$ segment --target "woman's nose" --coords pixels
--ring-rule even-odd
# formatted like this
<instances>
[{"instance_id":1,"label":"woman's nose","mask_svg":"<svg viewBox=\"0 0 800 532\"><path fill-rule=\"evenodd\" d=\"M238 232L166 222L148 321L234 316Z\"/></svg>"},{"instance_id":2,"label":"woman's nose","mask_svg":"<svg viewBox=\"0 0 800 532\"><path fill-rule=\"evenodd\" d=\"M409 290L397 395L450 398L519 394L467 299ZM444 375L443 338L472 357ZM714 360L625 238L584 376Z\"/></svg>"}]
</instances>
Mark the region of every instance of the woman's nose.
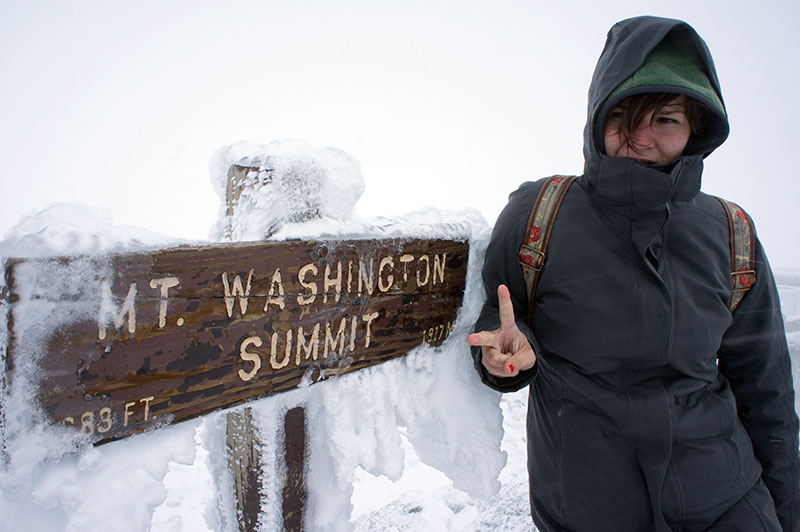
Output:
<instances>
[{"instance_id":1,"label":"woman's nose","mask_svg":"<svg viewBox=\"0 0 800 532\"><path fill-rule=\"evenodd\" d=\"M654 139L652 127L650 123L643 120L635 129L632 133L632 139L631 137L632 144L642 147L648 147L654 145Z\"/></svg>"}]
</instances>

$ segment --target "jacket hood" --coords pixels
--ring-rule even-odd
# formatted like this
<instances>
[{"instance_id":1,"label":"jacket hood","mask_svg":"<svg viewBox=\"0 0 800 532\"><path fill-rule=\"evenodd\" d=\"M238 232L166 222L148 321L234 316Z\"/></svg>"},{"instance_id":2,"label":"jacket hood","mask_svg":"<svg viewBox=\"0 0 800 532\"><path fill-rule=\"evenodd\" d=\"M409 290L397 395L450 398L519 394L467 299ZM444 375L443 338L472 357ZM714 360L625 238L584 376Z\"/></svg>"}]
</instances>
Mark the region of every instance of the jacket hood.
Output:
<instances>
[{"instance_id":1,"label":"jacket hood","mask_svg":"<svg viewBox=\"0 0 800 532\"><path fill-rule=\"evenodd\" d=\"M711 54L706 44L693 28L683 21L649 16L643 16L620 21L612 27L594 72L589 91L588 113L584 136L585 174L596 174L605 155L604 138L605 117L610 109L628 96L653 92L683 94L704 104L709 109L709 120L705 127L689 140L684 156L707 156L728 137L729 125L718 79Z\"/></svg>"}]
</instances>

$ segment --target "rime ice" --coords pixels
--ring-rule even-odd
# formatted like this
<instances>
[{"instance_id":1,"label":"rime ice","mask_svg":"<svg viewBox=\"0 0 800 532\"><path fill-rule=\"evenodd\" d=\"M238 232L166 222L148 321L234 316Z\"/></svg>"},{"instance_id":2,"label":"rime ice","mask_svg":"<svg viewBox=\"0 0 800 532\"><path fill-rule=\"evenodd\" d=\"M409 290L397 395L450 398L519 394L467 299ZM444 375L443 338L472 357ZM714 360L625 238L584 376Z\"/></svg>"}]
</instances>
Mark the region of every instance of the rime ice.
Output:
<instances>
[{"instance_id":1,"label":"rime ice","mask_svg":"<svg viewBox=\"0 0 800 532\"><path fill-rule=\"evenodd\" d=\"M13 257L52 256L106 253L116 251L128 251L159 248L178 244L177 240L138 227L113 225L110 211L74 202L63 202L54 204L38 212L25 216L13 227L6 232L0 244L0 256Z\"/></svg>"},{"instance_id":2,"label":"rime ice","mask_svg":"<svg viewBox=\"0 0 800 532\"><path fill-rule=\"evenodd\" d=\"M211 239L237 241L260 240L272 236L285 225L320 218L324 219L345 220L352 216L355 203L364 191L365 185L358 160L342 150L330 147L316 148L302 140L282 140L263 145L242 142L219 149L210 164L211 180L222 201L219 220L211 232Z\"/></svg>"}]
</instances>

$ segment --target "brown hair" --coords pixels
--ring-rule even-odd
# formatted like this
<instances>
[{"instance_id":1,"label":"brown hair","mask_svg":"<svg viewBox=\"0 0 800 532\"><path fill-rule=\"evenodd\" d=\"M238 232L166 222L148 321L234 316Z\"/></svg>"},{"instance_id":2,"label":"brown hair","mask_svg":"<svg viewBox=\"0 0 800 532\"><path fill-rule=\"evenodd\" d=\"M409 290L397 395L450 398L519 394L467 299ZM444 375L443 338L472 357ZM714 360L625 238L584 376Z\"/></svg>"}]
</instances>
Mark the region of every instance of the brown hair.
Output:
<instances>
[{"instance_id":1,"label":"brown hair","mask_svg":"<svg viewBox=\"0 0 800 532\"><path fill-rule=\"evenodd\" d=\"M623 113L619 121L619 131L625 139L626 143L630 143L637 125L651 112L655 115L663 107L680 95L672 93L646 93L630 96L612 109L620 108ZM692 135L700 133L708 121L709 112L706 106L692 98L685 97L684 111L690 126ZM624 101L625 105L621 105Z\"/></svg>"}]
</instances>

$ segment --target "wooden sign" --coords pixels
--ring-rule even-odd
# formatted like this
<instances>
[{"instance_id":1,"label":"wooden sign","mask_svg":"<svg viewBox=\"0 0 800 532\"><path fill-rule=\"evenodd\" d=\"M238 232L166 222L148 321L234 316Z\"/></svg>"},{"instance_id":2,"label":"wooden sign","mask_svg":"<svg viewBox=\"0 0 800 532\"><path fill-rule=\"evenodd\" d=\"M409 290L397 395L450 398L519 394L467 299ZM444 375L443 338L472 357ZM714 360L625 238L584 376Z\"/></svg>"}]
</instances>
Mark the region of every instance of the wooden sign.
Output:
<instances>
[{"instance_id":1,"label":"wooden sign","mask_svg":"<svg viewBox=\"0 0 800 532\"><path fill-rule=\"evenodd\" d=\"M449 334L464 293L469 244L443 240L350 240L318 242L304 241L270 242L179 248L143 253L71 258L13 259L6 264L7 301L10 307L7 375L13 387L17 357L29 356L25 343L30 335L17 330L29 319L32 307L46 305L55 315L66 316L64 323L48 333L38 361L35 401L53 421L74 427L95 443L102 443L297 387L304 379L311 382L376 364L402 355L423 342L438 346Z\"/></svg>"}]
</instances>

